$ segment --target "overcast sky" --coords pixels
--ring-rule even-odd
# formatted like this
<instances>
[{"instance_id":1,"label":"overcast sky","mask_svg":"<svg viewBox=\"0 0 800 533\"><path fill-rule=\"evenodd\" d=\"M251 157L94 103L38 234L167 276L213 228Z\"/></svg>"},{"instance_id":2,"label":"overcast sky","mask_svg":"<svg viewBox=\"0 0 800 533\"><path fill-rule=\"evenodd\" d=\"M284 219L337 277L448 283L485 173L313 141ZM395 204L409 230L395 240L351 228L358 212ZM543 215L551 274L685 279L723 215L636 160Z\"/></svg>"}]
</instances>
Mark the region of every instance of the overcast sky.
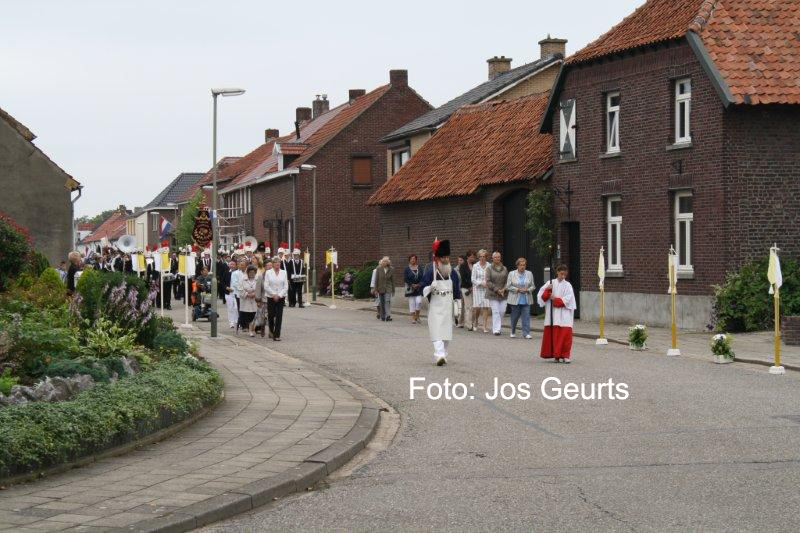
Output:
<instances>
[{"instance_id":1,"label":"overcast sky","mask_svg":"<svg viewBox=\"0 0 800 533\"><path fill-rule=\"evenodd\" d=\"M146 1L96 0L0 0L0 106L37 134L36 144L86 188L76 207L76 216L91 215L124 203L130 208L146 204L181 171L206 171L211 165L211 87L239 86L248 90L244 96L220 100L220 155L244 155L263 142L265 128L278 128L283 135L292 129L295 107L308 106L316 94L328 94L332 107L344 101L349 88L371 89L388 82L389 69L408 69L410 85L435 107L487 79L486 59L497 54L514 58L513 67L539 57L538 41L548 34L568 39L567 54L589 43L635 9L644 0L480 1L405 0L399 3L369 1L307 2L167 0Z\"/></svg>"}]
</instances>

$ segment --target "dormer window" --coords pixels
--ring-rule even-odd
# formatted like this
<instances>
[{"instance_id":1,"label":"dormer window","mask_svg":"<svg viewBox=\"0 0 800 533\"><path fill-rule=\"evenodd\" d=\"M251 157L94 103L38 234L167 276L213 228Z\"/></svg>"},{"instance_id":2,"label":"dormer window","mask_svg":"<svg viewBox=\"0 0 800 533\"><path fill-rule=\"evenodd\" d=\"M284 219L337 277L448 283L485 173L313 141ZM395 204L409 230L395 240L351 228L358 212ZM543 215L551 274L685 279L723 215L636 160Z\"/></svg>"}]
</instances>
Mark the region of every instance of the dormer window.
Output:
<instances>
[{"instance_id":1,"label":"dormer window","mask_svg":"<svg viewBox=\"0 0 800 533\"><path fill-rule=\"evenodd\" d=\"M392 174L394 174L409 160L410 156L410 149L404 148L405 149L397 150L392 152Z\"/></svg>"},{"instance_id":2,"label":"dormer window","mask_svg":"<svg viewBox=\"0 0 800 533\"><path fill-rule=\"evenodd\" d=\"M616 153L620 151L619 136L620 100L620 92L613 92L606 95L606 138L607 142L606 153Z\"/></svg>"}]
</instances>

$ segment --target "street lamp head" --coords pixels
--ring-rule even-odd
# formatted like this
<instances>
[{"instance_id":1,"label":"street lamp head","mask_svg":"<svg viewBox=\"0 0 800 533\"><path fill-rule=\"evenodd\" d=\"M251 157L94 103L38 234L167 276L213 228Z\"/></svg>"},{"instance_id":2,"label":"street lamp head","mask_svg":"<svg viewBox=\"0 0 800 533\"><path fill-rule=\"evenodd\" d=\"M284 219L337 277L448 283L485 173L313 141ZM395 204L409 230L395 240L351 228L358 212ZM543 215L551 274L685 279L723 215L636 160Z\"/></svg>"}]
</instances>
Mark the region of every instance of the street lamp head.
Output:
<instances>
[{"instance_id":1,"label":"street lamp head","mask_svg":"<svg viewBox=\"0 0 800 533\"><path fill-rule=\"evenodd\" d=\"M224 97L234 96L238 96L244 94L246 90L239 88L215 88L217 89L211 88L212 96L216 96L220 95Z\"/></svg>"},{"instance_id":2,"label":"street lamp head","mask_svg":"<svg viewBox=\"0 0 800 533\"><path fill-rule=\"evenodd\" d=\"M308 164L303 164L300 166L301 170L309 171L314 170L316 169L316 165Z\"/></svg>"}]
</instances>

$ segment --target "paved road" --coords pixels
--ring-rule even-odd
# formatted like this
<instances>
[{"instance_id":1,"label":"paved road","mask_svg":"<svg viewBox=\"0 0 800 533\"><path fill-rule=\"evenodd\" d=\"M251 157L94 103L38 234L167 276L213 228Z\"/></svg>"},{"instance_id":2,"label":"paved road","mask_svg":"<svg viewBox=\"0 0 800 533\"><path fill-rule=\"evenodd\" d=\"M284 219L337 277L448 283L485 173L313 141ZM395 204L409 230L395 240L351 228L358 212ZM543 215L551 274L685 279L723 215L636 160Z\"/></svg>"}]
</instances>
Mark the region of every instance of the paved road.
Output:
<instances>
[{"instance_id":1,"label":"paved road","mask_svg":"<svg viewBox=\"0 0 800 533\"><path fill-rule=\"evenodd\" d=\"M566 367L536 358L538 335L531 341L458 331L450 350L450 364L442 368L433 367L426 326L410 326L404 316L383 324L369 312L314 307L301 310L287 309L281 351L327 368L369 389L399 410L403 422L391 446L345 479L211 527L212 531L327 530L524 530L538 529L579 531L750 530L795 531L799 530L800 480L800 390L797 373L772 377L764 367L739 364L721 365L690 358L668 358L659 353L633 352L621 346L595 347L591 341L575 340L575 363ZM627 383L630 397L626 400L545 400L538 387L550 375L571 383ZM409 399L409 377L424 377L428 381L474 383L472 401ZM494 376L502 383L531 383L532 394L529 400L487 401L482 394L491 391Z\"/></svg>"}]
</instances>

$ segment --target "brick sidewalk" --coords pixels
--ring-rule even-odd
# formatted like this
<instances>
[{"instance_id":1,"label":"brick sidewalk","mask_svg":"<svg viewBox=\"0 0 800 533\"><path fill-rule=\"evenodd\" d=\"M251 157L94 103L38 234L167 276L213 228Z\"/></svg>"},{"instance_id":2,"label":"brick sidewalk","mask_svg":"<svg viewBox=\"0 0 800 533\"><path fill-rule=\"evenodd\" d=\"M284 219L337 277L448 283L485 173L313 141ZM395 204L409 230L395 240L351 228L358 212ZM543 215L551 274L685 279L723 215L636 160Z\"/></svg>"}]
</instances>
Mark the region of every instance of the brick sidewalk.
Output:
<instances>
[{"instance_id":1,"label":"brick sidewalk","mask_svg":"<svg viewBox=\"0 0 800 533\"><path fill-rule=\"evenodd\" d=\"M134 529L148 529L170 518L179 518L193 525L201 525L223 517L214 515L215 507L227 502L241 507L243 497L252 508L263 503L255 498L266 494L259 483L292 472L318 479L326 473L326 463L353 444L341 440L351 436L368 410L377 424L377 410L357 398L360 393L335 378L326 377L302 363L240 339L227 336L211 339L196 331L190 334L200 340L202 353L222 374L225 384L225 400L209 415L175 436L124 455L107 459L32 483L13 486L0 492L0 531L84 531Z\"/></svg>"}]
</instances>

